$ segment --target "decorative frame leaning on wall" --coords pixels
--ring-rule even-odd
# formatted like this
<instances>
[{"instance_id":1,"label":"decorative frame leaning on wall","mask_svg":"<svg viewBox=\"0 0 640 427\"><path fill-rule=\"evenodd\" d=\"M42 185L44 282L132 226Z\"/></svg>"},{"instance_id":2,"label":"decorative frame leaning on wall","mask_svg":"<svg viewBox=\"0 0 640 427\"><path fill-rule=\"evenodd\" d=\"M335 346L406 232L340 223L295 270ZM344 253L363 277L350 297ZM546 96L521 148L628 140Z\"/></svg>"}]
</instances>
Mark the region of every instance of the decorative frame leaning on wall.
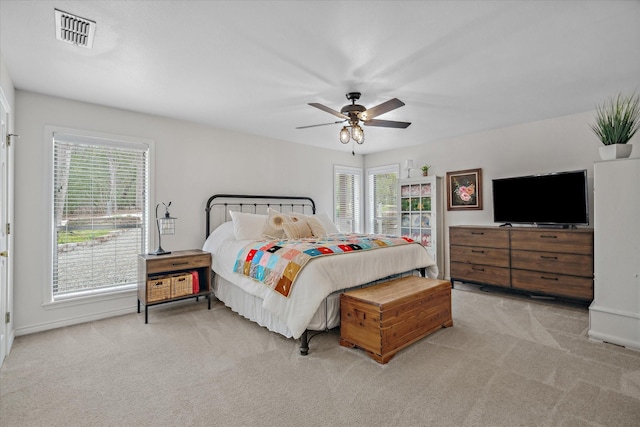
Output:
<instances>
[{"instance_id":1,"label":"decorative frame leaning on wall","mask_svg":"<svg viewBox=\"0 0 640 427\"><path fill-rule=\"evenodd\" d=\"M447 196L447 210L472 210L470 209L482 210L482 168L448 172L446 174Z\"/></svg>"}]
</instances>

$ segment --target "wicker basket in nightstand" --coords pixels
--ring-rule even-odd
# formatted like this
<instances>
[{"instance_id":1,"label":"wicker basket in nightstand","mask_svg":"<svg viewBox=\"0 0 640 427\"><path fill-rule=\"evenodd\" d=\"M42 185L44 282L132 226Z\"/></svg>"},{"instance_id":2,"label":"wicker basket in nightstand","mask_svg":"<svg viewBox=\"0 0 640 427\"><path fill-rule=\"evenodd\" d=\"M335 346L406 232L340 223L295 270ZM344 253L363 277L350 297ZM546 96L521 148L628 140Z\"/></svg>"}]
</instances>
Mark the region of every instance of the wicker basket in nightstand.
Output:
<instances>
[{"instance_id":1,"label":"wicker basket in nightstand","mask_svg":"<svg viewBox=\"0 0 640 427\"><path fill-rule=\"evenodd\" d=\"M147 302L155 302L171 298L171 278L167 276L160 276L154 277L148 279L146 283L146 288Z\"/></svg>"},{"instance_id":2,"label":"wicker basket in nightstand","mask_svg":"<svg viewBox=\"0 0 640 427\"><path fill-rule=\"evenodd\" d=\"M193 292L192 279L192 275L189 271L189 273L184 273L176 274L171 276L171 298L174 298L192 294Z\"/></svg>"}]
</instances>

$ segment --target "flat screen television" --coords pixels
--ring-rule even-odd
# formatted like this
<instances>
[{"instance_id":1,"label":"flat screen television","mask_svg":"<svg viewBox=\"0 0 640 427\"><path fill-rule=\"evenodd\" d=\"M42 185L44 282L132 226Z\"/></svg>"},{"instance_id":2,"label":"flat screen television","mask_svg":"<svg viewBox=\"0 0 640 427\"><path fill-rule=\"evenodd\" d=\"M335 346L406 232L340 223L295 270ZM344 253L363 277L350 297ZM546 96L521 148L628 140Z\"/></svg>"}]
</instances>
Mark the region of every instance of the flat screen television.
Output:
<instances>
[{"instance_id":1,"label":"flat screen television","mask_svg":"<svg viewBox=\"0 0 640 427\"><path fill-rule=\"evenodd\" d=\"M493 213L495 223L516 224L532 224L542 226L560 226L565 227L589 224L589 212L587 174L587 170L581 170L497 179L492 179Z\"/></svg>"}]
</instances>

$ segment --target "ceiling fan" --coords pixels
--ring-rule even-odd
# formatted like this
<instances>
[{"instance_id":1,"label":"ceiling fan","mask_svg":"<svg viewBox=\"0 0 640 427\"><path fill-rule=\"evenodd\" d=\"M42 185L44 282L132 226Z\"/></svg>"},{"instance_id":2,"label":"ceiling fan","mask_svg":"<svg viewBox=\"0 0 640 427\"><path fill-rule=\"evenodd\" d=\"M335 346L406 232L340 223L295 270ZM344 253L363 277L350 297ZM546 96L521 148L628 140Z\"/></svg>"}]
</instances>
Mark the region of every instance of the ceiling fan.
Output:
<instances>
[{"instance_id":1,"label":"ceiling fan","mask_svg":"<svg viewBox=\"0 0 640 427\"><path fill-rule=\"evenodd\" d=\"M296 129L301 129L348 122L340 132L340 140L343 144L347 144L351 138L358 144L364 143L364 132L360 126L360 122L366 126L371 126L397 128L406 128L412 123L395 121L374 119L376 117L405 105L403 102L396 98L390 100L368 109L363 106L355 103L361 96L361 92L350 92L346 94L346 98L351 101L351 105L345 105L339 112L323 105L318 103L309 103L309 105L317 108L341 118L342 120L329 123L297 127Z\"/></svg>"}]
</instances>

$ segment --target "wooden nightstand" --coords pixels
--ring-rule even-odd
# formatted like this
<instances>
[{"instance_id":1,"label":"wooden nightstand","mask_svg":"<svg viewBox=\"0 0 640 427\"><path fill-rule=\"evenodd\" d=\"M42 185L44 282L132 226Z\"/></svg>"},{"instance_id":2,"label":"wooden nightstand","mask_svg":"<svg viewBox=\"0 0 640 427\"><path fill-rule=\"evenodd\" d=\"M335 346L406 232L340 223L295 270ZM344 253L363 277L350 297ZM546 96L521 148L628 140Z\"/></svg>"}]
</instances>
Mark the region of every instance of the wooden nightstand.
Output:
<instances>
[{"instance_id":1,"label":"wooden nightstand","mask_svg":"<svg viewBox=\"0 0 640 427\"><path fill-rule=\"evenodd\" d=\"M140 254L138 260L138 314L141 309L141 302L145 307L145 324L148 323L148 307L156 305L195 297L197 302L200 296L207 297L209 310L211 306L211 253L200 250L192 250L174 251L170 254L164 255L158 255Z\"/></svg>"}]
</instances>

